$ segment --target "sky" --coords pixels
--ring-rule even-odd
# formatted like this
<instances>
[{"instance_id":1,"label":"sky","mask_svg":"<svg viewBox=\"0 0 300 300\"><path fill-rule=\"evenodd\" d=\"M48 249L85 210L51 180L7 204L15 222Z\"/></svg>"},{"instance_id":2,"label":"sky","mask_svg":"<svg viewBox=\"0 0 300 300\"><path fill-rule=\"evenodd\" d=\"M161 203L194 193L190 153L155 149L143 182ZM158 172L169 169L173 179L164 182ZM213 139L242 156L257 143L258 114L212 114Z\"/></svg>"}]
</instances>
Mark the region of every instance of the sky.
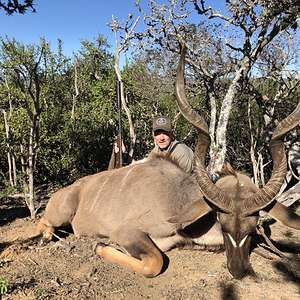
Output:
<instances>
[{"instance_id":1,"label":"sky","mask_svg":"<svg viewBox=\"0 0 300 300\"><path fill-rule=\"evenodd\" d=\"M88 0L84 1L80 0L35 0L35 4L36 13L27 12L23 15L19 14L15 14L11 16L7 16L3 10L0 10L0 36L4 39L6 34L10 40L14 38L19 42L25 45L34 43L39 45L40 41L39 36L44 36L46 41L51 43L51 47L52 51L57 52L57 39L61 39L63 43L63 49L66 56L71 57L73 52L78 52L81 48L80 39L86 39L92 42L94 37L98 37L98 32L104 36L112 46L111 51L114 54L116 45L114 33L111 33L111 28L105 24L112 21L112 15L120 21L126 20L129 13L135 13L135 18L140 14L134 3L135 0ZM220 0L216 0L206 2L216 8L216 6L222 7L222 11L225 11L224 1ZM125 59L124 54L120 56L120 64L124 63ZM141 4L145 8L148 0L140 0ZM138 22L142 27L142 19ZM161 0L160 3L168 2Z\"/></svg>"},{"instance_id":2,"label":"sky","mask_svg":"<svg viewBox=\"0 0 300 300\"><path fill-rule=\"evenodd\" d=\"M78 0L35 0L35 4L36 13L27 12L23 15L19 14L15 14L11 16L7 16L3 10L0 10L0 36L4 39L6 34L9 39L15 38L19 42L26 44L40 43L40 36L44 36L46 41L51 43L51 48L55 53L57 50L57 39L61 39L63 43L63 47L65 55L71 57L73 52L78 52L81 48L80 39L86 39L93 42L93 38L98 36L98 32L108 38L108 42L113 46L111 49L113 53L115 49L115 40L114 35L106 24L112 21L112 15L120 20L127 19L127 15L131 12L136 10L133 0L121 0L117 1L111 0L88 0L84 1Z\"/></svg>"}]
</instances>

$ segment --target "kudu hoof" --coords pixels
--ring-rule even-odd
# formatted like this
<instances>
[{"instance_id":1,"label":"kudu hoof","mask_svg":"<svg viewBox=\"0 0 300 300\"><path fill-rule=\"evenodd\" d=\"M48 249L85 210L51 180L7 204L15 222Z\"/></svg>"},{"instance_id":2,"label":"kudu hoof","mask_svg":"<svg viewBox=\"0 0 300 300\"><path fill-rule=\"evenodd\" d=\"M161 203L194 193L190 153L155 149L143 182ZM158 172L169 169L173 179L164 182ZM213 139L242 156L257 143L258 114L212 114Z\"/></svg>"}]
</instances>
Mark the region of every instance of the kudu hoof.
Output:
<instances>
[{"instance_id":1,"label":"kudu hoof","mask_svg":"<svg viewBox=\"0 0 300 300\"><path fill-rule=\"evenodd\" d=\"M89 245L89 250L93 252L96 252L96 250L98 246L102 247L106 247L107 245L103 243L95 241L93 243Z\"/></svg>"}]
</instances>

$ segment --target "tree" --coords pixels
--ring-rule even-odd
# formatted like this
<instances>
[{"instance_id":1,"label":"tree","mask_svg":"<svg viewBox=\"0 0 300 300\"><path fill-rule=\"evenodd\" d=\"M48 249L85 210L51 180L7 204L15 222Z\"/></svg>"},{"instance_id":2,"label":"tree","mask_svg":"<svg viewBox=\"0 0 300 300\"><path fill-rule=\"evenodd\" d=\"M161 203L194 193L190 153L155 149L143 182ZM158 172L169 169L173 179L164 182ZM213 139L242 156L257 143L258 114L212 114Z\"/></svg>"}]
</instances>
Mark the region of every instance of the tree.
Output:
<instances>
[{"instance_id":1,"label":"tree","mask_svg":"<svg viewBox=\"0 0 300 300\"><path fill-rule=\"evenodd\" d=\"M77 79L78 95L76 99L75 117L71 127L73 134L72 143L77 156L75 160L79 163L74 166L78 168L79 175L85 175L103 170L107 168L113 143L117 132L118 116L115 84L117 77L114 71L114 57L109 51L111 46L103 35L99 34L93 41L83 40L81 50L75 55L77 70ZM74 94L74 84L72 84L72 90Z\"/></svg>"},{"instance_id":2,"label":"tree","mask_svg":"<svg viewBox=\"0 0 300 300\"><path fill-rule=\"evenodd\" d=\"M0 9L2 8L8 14L6 15L11 15L15 13L25 14L28 10L31 10L32 12L36 12L34 6L34 0L25 0L21 2L22 1L14 0L13 1L11 0L5 1L1 0L0 3Z\"/></svg>"},{"instance_id":3,"label":"tree","mask_svg":"<svg viewBox=\"0 0 300 300\"><path fill-rule=\"evenodd\" d=\"M6 111L3 107L2 109L4 120L5 129L6 133L7 157L9 168L9 179L11 187L16 187L17 183L17 177L16 162L14 150L13 139L10 127L10 122L12 115L12 102L10 88L7 81L7 77L5 75L4 78L0 78L0 79L4 84L7 89L7 96L9 104L9 114L8 121L6 115L7 115Z\"/></svg>"},{"instance_id":4,"label":"tree","mask_svg":"<svg viewBox=\"0 0 300 300\"><path fill-rule=\"evenodd\" d=\"M257 62L266 47L278 36L289 30L295 31L298 27L297 19L299 15L300 7L300 2L295 0L275 1L256 1L242 0L236 1L226 0L227 11L225 15L209 6L205 6L205 0L175 1L170 1L166 4L161 5L152 0L149 1L149 11L145 11L137 0L136 5L144 18L144 23L147 27L144 31L135 33L136 40L132 44L138 52L141 48L156 47L164 48L176 55L180 52L181 45L185 42L188 52L186 59L191 68L186 72L191 76L196 76L206 88L206 96L209 102L211 112L210 127L210 133L212 140L210 152L210 164L209 171L214 178L214 171L222 168L226 156L227 144L227 128L234 99L242 88L243 83L247 80L249 73ZM188 18L195 10L201 18L206 18L207 22L200 22L197 26L188 23ZM229 79L221 92L217 88L220 83L220 78L224 82L225 77ZM221 25L211 23L211 19L215 22L219 21Z\"/></svg>"},{"instance_id":5,"label":"tree","mask_svg":"<svg viewBox=\"0 0 300 300\"><path fill-rule=\"evenodd\" d=\"M128 45L130 44L130 40L135 37L131 35L133 31L139 20L139 17L134 23L130 23L132 15L130 15L127 21L124 25L112 16L113 21L107 25L111 27L115 34L116 49L115 54L115 70L117 75L118 81L120 84L120 94L122 106L126 113L128 120L130 131L130 148L128 152L131 157L133 156L134 149L136 141L136 135L134 129L131 111L126 102L124 92L124 85L122 76L119 65L120 52L128 50ZM118 31L123 30L126 34L125 37L121 38L122 42L119 46L118 35Z\"/></svg>"},{"instance_id":6,"label":"tree","mask_svg":"<svg viewBox=\"0 0 300 300\"><path fill-rule=\"evenodd\" d=\"M41 145L38 164L40 180L54 183L58 186L64 186L73 182L78 178L107 169L113 142L116 134L117 122L116 94L115 87L116 76L113 66L113 56L109 51L110 47L104 35L100 34L91 41L85 39L81 41L82 46L79 53L74 53L73 60L58 56L48 68L48 76L43 81L47 108L44 112L41 119ZM77 100L74 102L74 95Z\"/></svg>"},{"instance_id":7,"label":"tree","mask_svg":"<svg viewBox=\"0 0 300 300\"><path fill-rule=\"evenodd\" d=\"M9 144L9 154L15 153L18 181L14 196L21 191L29 198L28 186L34 178L35 195L38 185L52 182L54 187L60 187L70 183L81 177L101 171L107 168L116 131L117 117L115 84L116 76L113 66L113 56L108 52L109 46L104 36L100 35L93 42L83 41L80 53L73 54L77 64L71 63L71 59L64 56L62 50L62 42L58 40L58 51L55 55L50 49L50 45L42 39L40 45L24 45L14 40L2 40L0 51L0 72L1 76L0 85L0 98L1 118L0 127L2 135L0 146L1 179L1 183L6 182L9 174L8 160L5 156L7 147L7 138L2 111L5 110L13 143ZM72 98L76 93L76 103ZM33 167L33 177L30 176Z\"/></svg>"},{"instance_id":8,"label":"tree","mask_svg":"<svg viewBox=\"0 0 300 300\"><path fill-rule=\"evenodd\" d=\"M31 213L31 218L35 218L36 211L34 203L34 177L35 161L38 148L40 135L39 124L41 111L40 106L40 63L43 56L49 46L42 40L41 46L25 46L17 42L14 39L10 42L7 38L5 42L2 38L1 43L1 67L7 75L8 74L14 78L22 94L23 98L21 101L23 107L27 112L29 119L28 145L27 160L28 189L25 190L25 195L28 193L29 198L27 204Z\"/></svg>"},{"instance_id":9,"label":"tree","mask_svg":"<svg viewBox=\"0 0 300 300\"><path fill-rule=\"evenodd\" d=\"M270 138L270 131L272 132L272 125L277 123L282 119L286 112L292 110L298 98L298 88L300 83L299 76L299 65L298 61L299 53L299 41L293 28L292 28L279 35L265 47L257 61L256 70L252 72L247 83L247 90L246 92L249 96L249 123L255 123L255 118L250 119L250 114L256 116L259 110L259 114L262 121L259 130L255 125L252 129L250 124L250 131L252 143L251 146L251 157L255 182L258 186L258 178L264 184L264 165L268 166L270 158L266 152L268 142ZM256 151L257 157L254 156L255 148L254 142L257 147ZM289 181L287 176L286 184L284 185L283 189L287 186ZM259 108L255 110L254 106ZM266 153L266 155L261 154Z\"/></svg>"},{"instance_id":10,"label":"tree","mask_svg":"<svg viewBox=\"0 0 300 300\"><path fill-rule=\"evenodd\" d=\"M136 154L138 158L142 158L153 149L154 144L151 132L153 118L159 115L166 115L170 117L177 141L183 141L193 149L195 145L195 137L193 129L178 112L178 108L175 102L174 95L174 80L173 75L177 66L177 61L175 57L165 49L150 49L141 52L133 57L132 61L127 63L123 68L122 75L124 82L126 98L128 99L128 104L131 110L137 137L136 149ZM187 90L191 104L199 111L205 115L205 101L201 97L201 93L194 81L187 80L186 85Z\"/></svg>"},{"instance_id":11,"label":"tree","mask_svg":"<svg viewBox=\"0 0 300 300\"><path fill-rule=\"evenodd\" d=\"M171 99L170 86L171 83L170 78L167 77L163 71L163 58L165 53L158 53L158 54L147 52L135 57L131 63L128 62L123 68L122 72L122 76L124 83L124 92L126 96L127 104L131 111L137 137L136 141L135 154L138 159L140 159L150 152L153 147L153 140L151 135L153 118L159 114L169 115L172 119L176 111L176 106ZM173 108L166 109L166 106L171 103ZM154 66L154 61L157 63Z\"/></svg>"}]
</instances>

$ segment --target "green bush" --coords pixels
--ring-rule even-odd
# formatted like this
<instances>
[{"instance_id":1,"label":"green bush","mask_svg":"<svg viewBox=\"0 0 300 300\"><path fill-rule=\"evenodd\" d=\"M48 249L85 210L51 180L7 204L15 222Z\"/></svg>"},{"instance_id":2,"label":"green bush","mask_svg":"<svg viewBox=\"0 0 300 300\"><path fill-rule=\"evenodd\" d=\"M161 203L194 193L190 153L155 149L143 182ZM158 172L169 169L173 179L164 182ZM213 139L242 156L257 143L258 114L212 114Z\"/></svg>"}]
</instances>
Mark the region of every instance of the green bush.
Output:
<instances>
[{"instance_id":1,"label":"green bush","mask_svg":"<svg viewBox=\"0 0 300 300\"><path fill-rule=\"evenodd\" d=\"M11 286L8 281L9 281L9 278L5 278L1 276L0 277L0 295L2 295L10 293L11 289Z\"/></svg>"}]
</instances>

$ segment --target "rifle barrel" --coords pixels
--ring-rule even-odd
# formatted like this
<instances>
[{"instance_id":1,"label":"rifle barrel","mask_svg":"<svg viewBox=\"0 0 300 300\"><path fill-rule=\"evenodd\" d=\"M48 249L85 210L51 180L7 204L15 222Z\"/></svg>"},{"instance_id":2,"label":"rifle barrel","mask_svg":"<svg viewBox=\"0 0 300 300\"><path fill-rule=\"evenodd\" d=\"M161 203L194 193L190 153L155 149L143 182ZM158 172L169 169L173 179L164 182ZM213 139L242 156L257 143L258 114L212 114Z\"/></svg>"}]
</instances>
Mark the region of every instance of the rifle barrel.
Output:
<instances>
[{"instance_id":1,"label":"rifle barrel","mask_svg":"<svg viewBox=\"0 0 300 300\"><path fill-rule=\"evenodd\" d=\"M117 81L116 84L117 94L118 112L119 122L119 126L118 133L117 142L119 149L119 153L117 153L116 158L116 168L121 168L122 166L122 143L121 124L121 81Z\"/></svg>"}]
</instances>

